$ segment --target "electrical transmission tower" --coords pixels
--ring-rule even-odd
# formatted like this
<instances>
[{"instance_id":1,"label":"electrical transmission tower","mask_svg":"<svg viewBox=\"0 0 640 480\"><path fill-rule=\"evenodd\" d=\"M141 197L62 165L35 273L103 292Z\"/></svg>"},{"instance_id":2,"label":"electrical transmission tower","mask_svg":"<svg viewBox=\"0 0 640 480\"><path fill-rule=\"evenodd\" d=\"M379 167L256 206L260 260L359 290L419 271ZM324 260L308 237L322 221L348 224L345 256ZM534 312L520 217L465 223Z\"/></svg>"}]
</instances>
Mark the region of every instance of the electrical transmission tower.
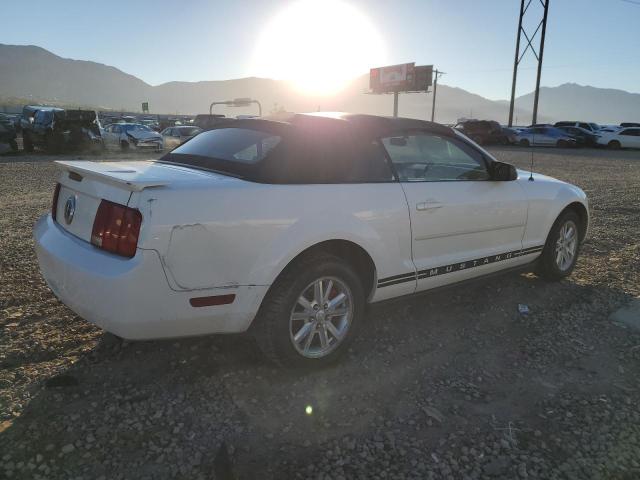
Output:
<instances>
[{"instance_id":1,"label":"electrical transmission tower","mask_svg":"<svg viewBox=\"0 0 640 480\"><path fill-rule=\"evenodd\" d=\"M529 8L533 0L527 0L525 6L525 0L521 0L520 12L518 25L512 85L508 125L512 127L515 99L516 84L519 64L526 53L530 49L538 61L536 85L534 99L532 123L537 123L539 92L543 58L546 29L548 12L549 0L538 0L543 8L543 16L536 28L533 35L529 36L523 27L523 19ZM537 34L541 29L540 42L537 52L533 44ZM527 44L522 54L520 52L520 45L523 35L526 40Z\"/></svg>"}]
</instances>

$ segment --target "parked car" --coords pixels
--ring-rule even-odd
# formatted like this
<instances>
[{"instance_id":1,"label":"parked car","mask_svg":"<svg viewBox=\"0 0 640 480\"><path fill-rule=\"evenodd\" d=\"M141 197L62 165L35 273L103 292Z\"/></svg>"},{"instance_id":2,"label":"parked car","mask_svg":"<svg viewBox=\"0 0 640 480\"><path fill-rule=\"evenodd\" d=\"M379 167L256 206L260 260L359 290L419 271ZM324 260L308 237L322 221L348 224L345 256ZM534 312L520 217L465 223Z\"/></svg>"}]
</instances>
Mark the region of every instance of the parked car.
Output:
<instances>
[{"instance_id":1,"label":"parked car","mask_svg":"<svg viewBox=\"0 0 640 480\"><path fill-rule=\"evenodd\" d=\"M39 107L35 114L31 123L23 123L22 129L23 145L24 151L33 151L34 147L38 147L53 153L82 148L101 148L103 144L96 113L95 111L85 110L64 109L55 107Z\"/></svg>"},{"instance_id":2,"label":"parked car","mask_svg":"<svg viewBox=\"0 0 640 480\"><path fill-rule=\"evenodd\" d=\"M154 131L145 125L137 123L115 123L104 128L102 133L106 146L115 147L119 147L123 150L127 150L132 147L138 149L154 149L160 152L163 148L163 137L159 133Z\"/></svg>"},{"instance_id":3,"label":"parked car","mask_svg":"<svg viewBox=\"0 0 640 480\"><path fill-rule=\"evenodd\" d=\"M570 126L566 127L557 127L571 137L575 139L578 146L583 146L592 147L597 145L597 140L600 135L588 130L584 129L580 127L575 127Z\"/></svg>"},{"instance_id":4,"label":"parked car","mask_svg":"<svg viewBox=\"0 0 640 480\"><path fill-rule=\"evenodd\" d=\"M519 131L517 137L517 141L519 145L527 147L530 146L545 146L568 147L573 147L577 146L576 140L568 135L566 132L554 127L532 127Z\"/></svg>"},{"instance_id":5,"label":"parked car","mask_svg":"<svg viewBox=\"0 0 640 480\"><path fill-rule=\"evenodd\" d=\"M191 126L178 126L167 128L161 132L163 139L165 149L173 149L198 134L202 132L202 128Z\"/></svg>"},{"instance_id":6,"label":"parked car","mask_svg":"<svg viewBox=\"0 0 640 480\"><path fill-rule=\"evenodd\" d=\"M22 131L23 128L30 128L33 123L35 114L39 109L48 107L29 105L23 107L22 113L18 122L17 127L18 131Z\"/></svg>"},{"instance_id":7,"label":"parked car","mask_svg":"<svg viewBox=\"0 0 640 480\"><path fill-rule=\"evenodd\" d=\"M509 133L505 132L499 123L494 121L478 120L466 120L455 125L455 128L480 145L487 144L501 144L505 145L510 144Z\"/></svg>"},{"instance_id":8,"label":"parked car","mask_svg":"<svg viewBox=\"0 0 640 480\"><path fill-rule=\"evenodd\" d=\"M623 128L632 127L640 127L640 123L634 122L622 122L624 123L620 123L620 127L625 127Z\"/></svg>"},{"instance_id":9,"label":"parked car","mask_svg":"<svg viewBox=\"0 0 640 480\"><path fill-rule=\"evenodd\" d=\"M505 164L452 128L421 120L345 114L296 114L285 123L262 119L242 120L204 132L155 161L110 162L62 161L51 213L42 217L34 227L36 250L42 274L56 296L81 317L125 339L147 339L251 331L268 357L285 365L321 366L345 353L365 318L365 305L514 269L533 269L546 279L558 280L572 273L590 218L585 193L576 186Z\"/></svg>"},{"instance_id":10,"label":"parked car","mask_svg":"<svg viewBox=\"0 0 640 480\"><path fill-rule=\"evenodd\" d=\"M502 127L503 133L508 136L507 137L507 142L509 145L516 144L517 142L517 136L520 130L520 129L512 127Z\"/></svg>"},{"instance_id":11,"label":"parked car","mask_svg":"<svg viewBox=\"0 0 640 480\"><path fill-rule=\"evenodd\" d=\"M601 145L606 146L611 149L630 148L640 148L640 128L624 128L615 132L603 132L598 138L598 144Z\"/></svg>"},{"instance_id":12,"label":"parked car","mask_svg":"<svg viewBox=\"0 0 640 480\"><path fill-rule=\"evenodd\" d=\"M16 129L14 122L12 118L4 114L0 114L0 144L6 144L11 151L17 151L18 149Z\"/></svg>"},{"instance_id":13,"label":"parked car","mask_svg":"<svg viewBox=\"0 0 640 480\"><path fill-rule=\"evenodd\" d=\"M598 124L591 122L569 121L561 121L554 124L555 127L566 127L570 126L583 128L592 132L597 133L600 128Z\"/></svg>"}]
</instances>

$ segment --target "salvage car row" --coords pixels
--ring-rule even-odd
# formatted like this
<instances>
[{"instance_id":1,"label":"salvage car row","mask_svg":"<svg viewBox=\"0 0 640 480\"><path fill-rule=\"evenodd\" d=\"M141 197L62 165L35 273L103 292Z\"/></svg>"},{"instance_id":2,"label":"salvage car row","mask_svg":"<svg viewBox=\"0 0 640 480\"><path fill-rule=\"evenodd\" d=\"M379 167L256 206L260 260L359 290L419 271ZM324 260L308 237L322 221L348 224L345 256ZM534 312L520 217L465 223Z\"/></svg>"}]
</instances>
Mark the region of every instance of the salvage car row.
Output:
<instances>
[{"instance_id":1,"label":"salvage car row","mask_svg":"<svg viewBox=\"0 0 640 480\"><path fill-rule=\"evenodd\" d=\"M32 152L35 148L52 153L59 153L80 150L100 150L111 147L124 150L135 149L150 149L158 151L175 148L203 130L199 127L191 125L172 125L159 132L155 131L145 123L133 121L122 121L102 126L95 110L65 109L56 107L27 105L17 120L7 115L0 116L0 143L6 144L11 151L18 151L18 132L22 134L23 151Z\"/></svg>"},{"instance_id":2,"label":"salvage car row","mask_svg":"<svg viewBox=\"0 0 640 480\"><path fill-rule=\"evenodd\" d=\"M0 153L10 150L18 151L18 133L22 132L23 151L31 152L36 148L52 153L59 153L80 150L100 150L108 148L163 151L175 148L199 133L236 119L213 114L160 119L147 116L97 114L94 110L66 109L57 107L26 105L19 116L0 114ZM460 119L455 125L455 129L480 145L498 144L503 145L516 145L524 147L543 146L564 148L587 147L603 147L611 149L640 148L640 123L622 123L618 125L601 126L593 122L571 121L561 121L554 124L534 124L527 127L505 127L492 120Z\"/></svg>"},{"instance_id":3,"label":"salvage car row","mask_svg":"<svg viewBox=\"0 0 640 480\"><path fill-rule=\"evenodd\" d=\"M611 149L630 148L640 148L640 123L624 123L612 126L601 126L592 122L566 121L557 122L553 125L547 124L536 124L525 127L503 127L497 121L477 120L461 120L454 127L479 144L484 145L488 144L517 145L525 147L534 146L548 146L564 148L571 147L606 147Z\"/></svg>"}]
</instances>

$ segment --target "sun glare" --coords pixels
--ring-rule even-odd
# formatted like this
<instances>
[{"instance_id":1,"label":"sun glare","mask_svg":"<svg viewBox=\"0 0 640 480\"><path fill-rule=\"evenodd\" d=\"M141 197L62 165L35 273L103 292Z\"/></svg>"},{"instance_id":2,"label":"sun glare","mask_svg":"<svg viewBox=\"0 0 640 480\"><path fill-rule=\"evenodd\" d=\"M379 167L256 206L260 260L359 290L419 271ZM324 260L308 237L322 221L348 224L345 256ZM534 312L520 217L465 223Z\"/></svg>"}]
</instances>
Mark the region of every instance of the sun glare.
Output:
<instances>
[{"instance_id":1,"label":"sun glare","mask_svg":"<svg viewBox=\"0 0 640 480\"><path fill-rule=\"evenodd\" d=\"M328 95L336 92L343 88L355 77L368 72L371 67L383 65L386 55L381 37L369 20L353 7L339 0L301 0L290 5L271 20L260 35L254 55L252 70L261 76L292 81L295 87L308 94Z\"/></svg>"}]
</instances>

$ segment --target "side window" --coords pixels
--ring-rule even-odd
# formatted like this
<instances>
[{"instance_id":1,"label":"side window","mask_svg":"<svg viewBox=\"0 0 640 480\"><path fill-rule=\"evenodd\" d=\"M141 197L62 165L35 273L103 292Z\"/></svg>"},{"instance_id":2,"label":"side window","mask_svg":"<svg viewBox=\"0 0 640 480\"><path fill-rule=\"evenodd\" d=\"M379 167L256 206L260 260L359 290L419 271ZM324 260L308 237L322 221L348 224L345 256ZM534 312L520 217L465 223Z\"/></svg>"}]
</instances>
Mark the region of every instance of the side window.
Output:
<instances>
[{"instance_id":1,"label":"side window","mask_svg":"<svg viewBox=\"0 0 640 480\"><path fill-rule=\"evenodd\" d=\"M44 116L45 112L43 111L37 111L34 117L34 123L39 124L45 123L44 122Z\"/></svg>"},{"instance_id":2,"label":"side window","mask_svg":"<svg viewBox=\"0 0 640 480\"><path fill-rule=\"evenodd\" d=\"M391 182L395 180L384 151L379 141L371 139L368 133L356 132L346 122L316 118L298 120L293 134L288 135L269 160L270 182L277 183L338 184L343 183L370 183Z\"/></svg>"},{"instance_id":3,"label":"side window","mask_svg":"<svg viewBox=\"0 0 640 480\"><path fill-rule=\"evenodd\" d=\"M585 129L590 130L591 130L591 128L589 124L587 123L579 123L578 126Z\"/></svg>"},{"instance_id":4,"label":"side window","mask_svg":"<svg viewBox=\"0 0 640 480\"><path fill-rule=\"evenodd\" d=\"M619 135L629 136L634 135L632 131L633 130L627 129L619 132Z\"/></svg>"},{"instance_id":5,"label":"side window","mask_svg":"<svg viewBox=\"0 0 640 480\"><path fill-rule=\"evenodd\" d=\"M390 182L395 181L393 173L388 163L382 143L378 140L374 140L368 141L363 139L355 141L353 164L350 172L350 181L366 183Z\"/></svg>"},{"instance_id":6,"label":"side window","mask_svg":"<svg viewBox=\"0 0 640 480\"><path fill-rule=\"evenodd\" d=\"M119 134L121 133L121 127L118 125L113 125L112 128L112 133Z\"/></svg>"},{"instance_id":7,"label":"side window","mask_svg":"<svg viewBox=\"0 0 640 480\"><path fill-rule=\"evenodd\" d=\"M383 138L382 142L390 157L400 180L404 182L466 181L473 180L488 180L489 176L481 154L459 140L425 132L408 132L394 136Z\"/></svg>"}]
</instances>

